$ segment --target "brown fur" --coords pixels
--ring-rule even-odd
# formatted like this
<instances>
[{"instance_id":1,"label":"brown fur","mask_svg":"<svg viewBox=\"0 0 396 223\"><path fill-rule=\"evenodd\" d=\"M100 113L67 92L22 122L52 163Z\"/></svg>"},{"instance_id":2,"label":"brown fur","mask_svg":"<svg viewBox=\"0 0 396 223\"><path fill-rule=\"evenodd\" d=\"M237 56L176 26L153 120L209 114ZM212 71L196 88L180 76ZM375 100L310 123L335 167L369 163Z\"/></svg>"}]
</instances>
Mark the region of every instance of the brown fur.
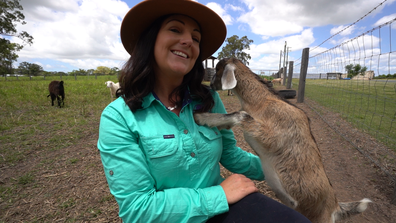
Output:
<instances>
[{"instance_id":1,"label":"brown fur","mask_svg":"<svg viewBox=\"0 0 396 223\"><path fill-rule=\"evenodd\" d=\"M222 59L216 66L217 73L213 78L211 85L214 90L226 90L225 86L232 88L233 93L239 98L243 111L227 115L210 113L195 114L196 123L221 128L229 128L236 124L240 124L244 131L245 139L260 157L267 182L280 200L286 205L298 211L315 223L327 223L347 217L352 214L364 211L367 207L368 199L356 202L339 205L333 189L324 169L320 152L310 129L309 121L305 113L296 107L291 105L274 93L273 89L267 86L268 84L251 71L237 59ZM232 83L232 72L236 82L236 86L224 85L225 82Z\"/></svg>"},{"instance_id":2,"label":"brown fur","mask_svg":"<svg viewBox=\"0 0 396 223\"><path fill-rule=\"evenodd\" d=\"M54 101L57 100L59 108L60 106L60 108L65 105L64 104L65 93L64 92L64 82L62 81L52 81L49 85L49 93L50 93L47 97L51 96L51 102L53 107L54 105Z\"/></svg>"}]
</instances>

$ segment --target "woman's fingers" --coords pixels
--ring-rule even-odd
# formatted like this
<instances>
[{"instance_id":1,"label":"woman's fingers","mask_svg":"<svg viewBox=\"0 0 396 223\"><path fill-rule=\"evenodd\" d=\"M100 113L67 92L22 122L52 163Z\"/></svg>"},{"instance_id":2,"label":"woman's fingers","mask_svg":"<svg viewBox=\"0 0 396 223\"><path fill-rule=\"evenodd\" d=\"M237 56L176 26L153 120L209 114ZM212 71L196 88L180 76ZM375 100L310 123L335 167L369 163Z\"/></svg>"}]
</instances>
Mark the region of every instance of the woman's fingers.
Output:
<instances>
[{"instance_id":1,"label":"woman's fingers","mask_svg":"<svg viewBox=\"0 0 396 223\"><path fill-rule=\"evenodd\" d=\"M224 180L220 185L223 189L226 195L228 203L232 204L237 202L249 194L253 193L258 191L253 181L243 175L239 174L233 174Z\"/></svg>"}]
</instances>

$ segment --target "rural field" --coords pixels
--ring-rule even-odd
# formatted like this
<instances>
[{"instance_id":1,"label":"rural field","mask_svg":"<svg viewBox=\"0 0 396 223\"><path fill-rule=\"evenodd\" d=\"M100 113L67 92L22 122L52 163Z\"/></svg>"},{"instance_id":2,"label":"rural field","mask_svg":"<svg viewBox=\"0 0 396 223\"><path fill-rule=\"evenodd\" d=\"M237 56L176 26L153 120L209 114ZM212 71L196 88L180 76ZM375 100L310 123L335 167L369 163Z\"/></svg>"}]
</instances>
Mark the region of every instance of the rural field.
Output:
<instances>
[{"instance_id":1,"label":"rural field","mask_svg":"<svg viewBox=\"0 0 396 223\"><path fill-rule=\"evenodd\" d=\"M109 89L104 84L107 80L117 81L115 76L102 76L92 77L63 77L66 97L64 109L52 106L48 94L48 85L51 80L60 80L60 77L49 77L45 79L0 81L0 223L27 222L122 222L118 217L118 206L109 191L103 171L97 146L99 120L102 111L111 101ZM311 129L321 151L324 164L330 180L340 201L359 200L366 197L373 201L365 212L343 222L377 222L386 223L396 222L396 206L390 204L394 183L388 177L322 121L320 117L304 103L296 103L296 99L289 99L290 103L294 104L306 112L311 121ZM229 113L240 109L239 102L235 96L229 96L225 92L219 92ZM240 147L247 151L254 153L244 141L241 131L237 126L234 131ZM320 114L336 120L352 131L359 132L356 128L343 121L341 117L329 112ZM256 182L260 192L274 198L274 194L264 182ZM362 142L379 144L374 139L360 132ZM232 174L223 168L222 175L227 176ZM316 103L308 98L309 103Z\"/></svg>"}]
</instances>

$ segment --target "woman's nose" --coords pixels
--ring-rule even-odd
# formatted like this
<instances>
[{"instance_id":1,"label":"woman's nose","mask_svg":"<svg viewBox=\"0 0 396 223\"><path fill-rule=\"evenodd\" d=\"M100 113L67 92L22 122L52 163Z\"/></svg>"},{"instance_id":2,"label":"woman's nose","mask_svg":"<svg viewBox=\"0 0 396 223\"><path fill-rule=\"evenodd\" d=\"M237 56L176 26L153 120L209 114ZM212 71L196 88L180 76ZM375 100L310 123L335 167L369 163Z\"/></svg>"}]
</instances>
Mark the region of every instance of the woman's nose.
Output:
<instances>
[{"instance_id":1,"label":"woman's nose","mask_svg":"<svg viewBox=\"0 0 396 223\"><path fill-rule=\"evenodd\" d=\"M182 37L180 41L181 44L184 45L188 46L188 47L192 45L193 41L192 37L191 36L186 34L187 35L182 35Z\"/></svg>"}]
</instances>

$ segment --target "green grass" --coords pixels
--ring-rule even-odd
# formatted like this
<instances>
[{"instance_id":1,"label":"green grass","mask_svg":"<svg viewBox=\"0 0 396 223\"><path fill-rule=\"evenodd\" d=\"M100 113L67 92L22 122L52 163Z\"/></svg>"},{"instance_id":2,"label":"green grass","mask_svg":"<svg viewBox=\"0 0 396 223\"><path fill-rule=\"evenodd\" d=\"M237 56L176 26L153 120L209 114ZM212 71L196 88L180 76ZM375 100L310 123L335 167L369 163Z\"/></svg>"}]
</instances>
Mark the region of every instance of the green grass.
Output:
<instances>
[{"instance_id":1,"label":"green grass","mask_svg":"<svg viewBox=\"0 0 396 223\"><path fill-rule=\"evenodd\" d=\"M51 148L51 150L58 150L74 143L87 131L87 127L93 123L98 123L102 111L111 101L109 89L105 86L105 82L109 80L117 82L116 76L99 76L96 80L94 76L88 77L77 77L76 81L73 77L63 77L65 92L65 106L61 108L51 105L50 97L47 98L48 93L48 85L53 80L60 80L60 77L47 77L46 80L37 77L32 80L19 78L19 80L8 78L0 78L0 164L5 163L12 164L25 159L28 154L38 151L44 148ZM98 126L96 125L89 128L93 133L97 134Z\"/></svg>"},{"instance_id":2,"label":"green grass","mask_svg":"<svg viewBox=\"0 0 396 223\"><path fill-rule=\"evenodd\" d=\"M368 133L391 148L396 151L396 82L383 82L375 80L369 81L343 80L313 80L307 79L306 82L305 96L310 99L315 101L321 105L339 113L356 127ZM298 80L294 80L294 84L298 84Z\"/></svg>"}]
</instances>

